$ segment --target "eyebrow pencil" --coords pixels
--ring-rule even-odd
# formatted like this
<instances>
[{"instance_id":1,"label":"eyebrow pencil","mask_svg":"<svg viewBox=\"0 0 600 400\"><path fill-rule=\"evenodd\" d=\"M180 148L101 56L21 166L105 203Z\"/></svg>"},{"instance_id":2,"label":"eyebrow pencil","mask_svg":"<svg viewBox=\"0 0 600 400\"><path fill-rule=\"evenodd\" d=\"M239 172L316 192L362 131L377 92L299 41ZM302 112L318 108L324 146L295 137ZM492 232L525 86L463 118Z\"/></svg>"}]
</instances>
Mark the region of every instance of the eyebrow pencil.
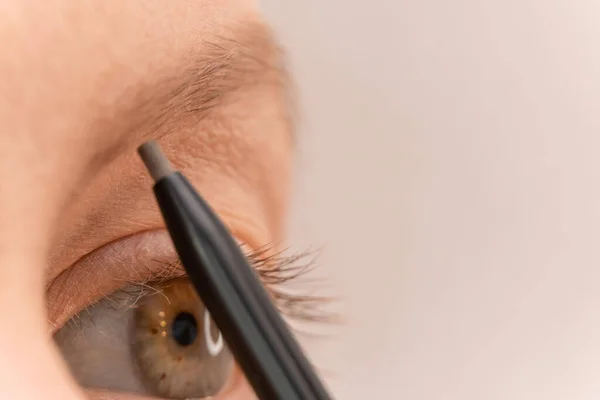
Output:
<instances>
[{"instance_id":1,"label":"eyebrow pencil","mask_svg":"<svg viewBox=\"0 0 600 400\"><path fill-rule=\"evenodd\" d=\"M139 147L138 152L155 182L153 190L174 245L189 278L222 334L240 367L259 398L270 400L322 400L331 398L302 351L299 345L234 238L207 203L194 189L190 182L180 173L173 169L156 142L150 141Z\"/></svg>"}]
</instances>

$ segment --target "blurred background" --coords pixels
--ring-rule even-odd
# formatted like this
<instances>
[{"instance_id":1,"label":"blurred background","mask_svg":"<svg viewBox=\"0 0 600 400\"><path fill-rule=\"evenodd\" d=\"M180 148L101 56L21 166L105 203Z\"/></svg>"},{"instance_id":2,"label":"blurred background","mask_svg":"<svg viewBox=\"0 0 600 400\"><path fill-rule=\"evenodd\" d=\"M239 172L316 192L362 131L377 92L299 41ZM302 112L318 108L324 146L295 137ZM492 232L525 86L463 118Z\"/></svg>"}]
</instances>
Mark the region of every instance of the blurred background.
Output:
<instances>
[{"instance_id":1,"label":"blurred background","mask_svg":"<svg viewBox=\"0 0 600 400\"><path fill-rule=\"evenodd\" d=\"M262 7L288 50L301 94L302 115L291 240L296 248L323 246L320 273L327 276L330 291L343 299L336 307L347 321L330 338L305 340L338 399L528 399L600 399L600 156L600 5L597 1L515 0L492 1L466 0L285 1L263 0Z\"/></svg>"}]
</instances>

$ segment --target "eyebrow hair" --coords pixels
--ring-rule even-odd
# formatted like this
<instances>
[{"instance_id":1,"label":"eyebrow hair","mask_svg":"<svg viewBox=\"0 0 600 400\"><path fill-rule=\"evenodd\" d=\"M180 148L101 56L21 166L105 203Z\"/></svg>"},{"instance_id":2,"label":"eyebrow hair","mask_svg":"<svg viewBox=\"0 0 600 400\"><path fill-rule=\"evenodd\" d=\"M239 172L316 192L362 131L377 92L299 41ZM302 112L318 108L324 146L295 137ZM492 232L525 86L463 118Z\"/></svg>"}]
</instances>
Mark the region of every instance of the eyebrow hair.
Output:
<instances>
[{"instance_id":1,"label":"eyebrow hair","mask_svg":"<svg viewBox=\"0 0 600 400\"><path fill-rule=\"evenodd\" d=\"M112 135L121 138L108 147L97 146L87 166L88 174L80 177L65 202L64 206L74 201L84 192L89 178L122 154L132 151L148 138L159 139L180 128L184 122L199 124L229 100L236 101L235 95L245 90L268 87L276 94L279 105L276 117L284 122L285 129L294 141L296 122L296 90L288 68L284 50L279 45L270 27L260 19L247 22L239 22L222 33L203 40L199 48L189 52L184 59L171 63L171 67L147 77L145 82L132 82L132 87L124 91L120 99L111 104L97 108L96 115L89 124L89 129L98 131L97 136Z\"/></svg>"},{"instance_id":2,"label":"eyebrow hair","mask_svg":"<svg viewBox=\"0 0 600 400\"><path fill-rule=\"evenodd\" d=\"M192 118L198 122L206 117L232 94L243 89L260 86L269 87L280 92L281 98L285 103L283 108L285 115L280 116L287 120L289 129L293 131L296 110L295 91L287 65L284 51L278 44L270 28L264 22L254 21L239 24L218 36L214 36L202 43L200 54L190 53L187 59L178 61L177 67L168 69L131 93L125 95L119 104L115 104L116 113L108 113L108 117L99 118L94 125L104 131L136 132L141 136L157 138L164 136L177 127L182 120ZM111 148L100 153L93 163L104 164L110 161L105 158L108 154L120 153Z\"/></svg>"},{"instance_id":3,"label":"eyebrow hair","mask_svg":"<svg viewBox=\"0 0 600 400\"><path fill-rule=\"evenodd\" d=\"M240 26L228 35L222 35L214 38L206 44L207 50L206 56L199 59L194 59L184 67L181 76L183 80L167 93L167 100L155 119L155 123L161 124L167 118L180 117L190 114L198 114L202 116L221 103L228 94L240 89L260 85L268 85L275 89L290 92L291 86L288 71L285 65L283 50L278 46L270 29L262 23L253 23Z\"/></svg>"}]
</instances>

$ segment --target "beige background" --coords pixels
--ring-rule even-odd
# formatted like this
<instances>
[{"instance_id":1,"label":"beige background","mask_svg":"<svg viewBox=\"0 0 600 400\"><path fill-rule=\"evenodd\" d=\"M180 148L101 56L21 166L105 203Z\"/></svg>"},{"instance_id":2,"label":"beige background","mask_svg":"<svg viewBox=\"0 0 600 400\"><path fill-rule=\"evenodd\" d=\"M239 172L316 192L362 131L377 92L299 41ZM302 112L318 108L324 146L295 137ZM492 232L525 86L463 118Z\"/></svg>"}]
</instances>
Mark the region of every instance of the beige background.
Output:
<instances>
[{"instance_id":1,"label":"beige background","mask_svg":"<svg viewBox=\"0 0 600 400\"><path fill-rule=\"evenodd\" d=\"M580 0L459 0L295 1L263 0L263 6L289 50L302 94L304 123L299 148L298 177L291 236L296 246L325 245L321 272L330 276L330 289L344 298L339 308L348 319L333 339L307 341L317 362L326 372L332 388L339 399L508 399L512 400L599 399L600 391L600 2Z\"/></svg>"}]
</instances>

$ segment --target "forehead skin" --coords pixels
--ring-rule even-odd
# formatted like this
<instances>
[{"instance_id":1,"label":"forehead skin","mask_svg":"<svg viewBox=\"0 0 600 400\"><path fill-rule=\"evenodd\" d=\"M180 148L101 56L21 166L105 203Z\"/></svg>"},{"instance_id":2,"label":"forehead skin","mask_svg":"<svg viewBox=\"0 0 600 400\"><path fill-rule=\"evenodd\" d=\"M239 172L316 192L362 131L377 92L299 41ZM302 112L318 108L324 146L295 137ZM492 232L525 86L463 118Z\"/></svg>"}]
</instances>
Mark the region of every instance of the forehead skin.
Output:
<instances>
[{"instance_id":1,"label":"forehead skin","mask_svg":"<svg viewBox=\"0 0 600 400\"><path fill-rule=\"evenodd\" d=\"M0 119L3 123L0 141L0 299L6 304L22 304L27 313L4 311L3 317L21 321L21 331L0 333L1 371L9 368L14 379L0 391L0 398L27 397L20 378L36 379L42 389L65 381L64 368L50 367L57 359L39 326L57 326L97 295L86 283L96 280L99 268L77 268L78 263L95 250L124 237L163 227L151 190L151 181L134 150L142 141L157 138L173 164L184 172L224 219L239 239L255 247L281 239L289 185L292 131L287 80L278 48L250 2L239 0L213 1L45 1L2 2L0 6L0 39L5 56L0 61ZM76 283L84 289L75 292L69 285ZM65 385L59 397L71 392ZM40 301L47 292L46 306Z\"/></svg>"}]
</instances>

